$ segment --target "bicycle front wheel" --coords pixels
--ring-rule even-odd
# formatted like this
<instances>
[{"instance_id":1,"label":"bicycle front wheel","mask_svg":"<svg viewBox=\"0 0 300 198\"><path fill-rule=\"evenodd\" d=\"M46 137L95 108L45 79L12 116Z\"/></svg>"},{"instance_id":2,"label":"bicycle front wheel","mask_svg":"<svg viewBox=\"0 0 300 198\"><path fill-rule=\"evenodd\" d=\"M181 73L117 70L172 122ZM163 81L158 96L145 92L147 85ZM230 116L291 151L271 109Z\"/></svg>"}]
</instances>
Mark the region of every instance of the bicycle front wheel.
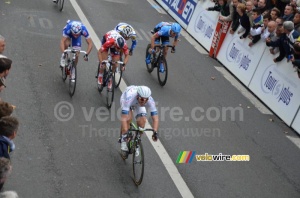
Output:
<instances>
[{"instance_id":1,"label":"bicycle front wheel","mask_svg":"<svg viewBox=\"0 0 300 198\"><path fill-rule=\"evenodd\" d=\"M150 47L151 49L151 44L148 44L147 48L146 49L146 54L145 59L146 57L146 64L147 70L150 74L152 72L154 68L152 64L152 61L153 57L149 52Z\"/></svg>"},{"instance_id":2,"label":"bicycle front wheel","mask_svg":"<svg viewBox=\"0 0 300 198\"><path fill-rule=\"evenodd\" d=\"M123 72L122 70L122 66L120 63L117 69L116 67L115 78L115 88L119 88L118 87L121 81Z\"/></svg>"},{"instance_id":3,"label":"bicycle front wheel","mask_svg":"<svg viewBox=\"0 0 300 198\"><path fill-rule=\"evenodd\" d=\"M71 97L74 95L76 87L77 70L76 67L75 62L72 62L71 64L70 71L69 86L69 93Z\"/></svg>"},{"instance_id":4,"label":"bicycle front wheel","mask_svg":"<svg viewBox=\"0 0 300 198\"><path fill-rule=\"evenodd\" d=\"M134 182L137 186L141 184L143 179L144 171L144 166L145 162L144 159L144 155L142 143L140 140L139 142L135 143L133 152L132 156L133 172L133 178Z\"/></svg>"},{"instance_id":5,"label":"bicycle front wheel","mask_svg":"<svg viewBox=\"0 0 300 198\"><path fill-rule=\"evenodd\" d=\"M64 4L64 0L59 0L58 5L59 3L59 10L62 11L63 9Z\"/></svg>"},{"instance_id":6,"label":"bicycle front wheel","mask_svg":"<svg viewBox=\"0 0 300 198\"><path fill-rule=\"evenodd\" d=\"M108 81L107 86L107 93L106 97L107 105L108 109L110 109L112 105L114 98L115 81L115 73L111 73L110 78Z\"/></svg>"},{"instance_id":7,"label":"bicycle front wheel","mask_svg":"<svg viewBox=\"0 0 300 198\"><path fill-rule=\"evenodd\" d=\"M166 84L168 75L168 71L167 62L165 58L163 57L164 58L160 58L160 60L158 62L157 72L159 84L162 86L164 86Z\"/></svg>"}]
</instances>

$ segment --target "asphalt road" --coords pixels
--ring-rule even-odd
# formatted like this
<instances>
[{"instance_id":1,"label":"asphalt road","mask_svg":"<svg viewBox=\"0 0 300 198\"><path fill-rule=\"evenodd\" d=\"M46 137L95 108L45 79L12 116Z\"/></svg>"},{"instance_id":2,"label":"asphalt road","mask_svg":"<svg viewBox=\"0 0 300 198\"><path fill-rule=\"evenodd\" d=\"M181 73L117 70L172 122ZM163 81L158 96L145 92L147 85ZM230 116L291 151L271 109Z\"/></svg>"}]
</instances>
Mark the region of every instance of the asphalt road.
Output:
<instances>
[{"instance_id":1,"label":"asphalt road","mask_svg":"<svg viewBox=\"0 0 300 198\"><path fill-rule=\"evenodd\" d=\"M62 197L181 197L180 193L150 142L147 138L143 138L146 160L145 176L142 185L137 187L132 183L130 159L124 162L119 155L118 133L120 125L118 117L120 90L116 91L114 108L105 117L105 98L97 92L95 74L97 62L97 49L93 48L89 62L79 61L76 93L71 99L68 93L67 83L62 82L59 66L60 53L59 46L62 29L68 19L80 19L70 2L66 0L64 12L59 12L50 0L33 0L29 1L0 1L0 33L8 40L5 54L13 60L13 66L7 81L7 88L1 95L2 99L18 106L13 115L19 118L21 125L15 141L16 149L12 154L13 171L3 190L16 190L21 197L45 198ZM92 26L99 38L121 21L127 22L133 26L139 34L137 47L124 74L124 79L127 85L146 85L151 88L160 113L160 140L194 197L300 197L300 155L299 148L286 137L290 136L299 139L295 132L289 128L274 115L263 114L228 81L213 66L222 67L218 62L199 53L183 36L175 54L168 54L169 78L166 86L160 87L158 83L156 73L148 74L144 62L145 50L150 36L149 32L159 21L174 21L169 15L159 13L145 0L101 0L78 1L78 4ZM193 160L192 164L175 164L180 151L194 151L198 154L250 155L250 162L206 162ZM54 110L63 104L68 104L75 111L68 121L62 121ZM63 115L70 113L66 107L62 111ZM226 109L236 109L232 115ZM86 49L85 41L82 49ZM199 119L202 114L204 119Z\"/></svg>"}]
</instances>

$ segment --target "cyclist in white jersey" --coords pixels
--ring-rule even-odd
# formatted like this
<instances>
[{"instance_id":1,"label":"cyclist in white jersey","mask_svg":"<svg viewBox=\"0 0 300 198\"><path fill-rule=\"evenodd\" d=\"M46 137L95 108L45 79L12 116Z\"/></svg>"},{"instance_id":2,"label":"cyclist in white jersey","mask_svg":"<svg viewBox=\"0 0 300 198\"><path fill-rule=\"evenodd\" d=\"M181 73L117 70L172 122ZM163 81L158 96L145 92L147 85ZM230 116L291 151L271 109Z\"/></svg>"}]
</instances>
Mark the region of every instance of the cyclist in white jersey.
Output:
<instances>
[{"instance_id":1,"label":"cyclist in white jersey","mask_svg":"<svg viewBox=\"0 0 300 198\"><path fill-rule=\"evenodd\" d=\"M133 113L139 127L144 128L146 123L147 115L147 109L149 109L151 113L151 117L153 121L153 129L154 131L152 137L153 141L157 141L158 136L157 133L159 122L158 113L155 104L155 102L151 95L151 90L146 86L136 86L132 85L128 86L121 96L120 100L122 112L121 117L121 131L122 135L121 140L121 150L128 151L126 140L127 134L133 115Z\"/></svg>"},{"instance_id":2,"label":"cyclist in white jersey","mask_svg":"<svg viewBox=\"0 0 300 198\"><path fill-rule=\"evenodd\" d=\"M125 23L122 22L118 24L115 28L115 29L126 41L130 38L132 41L131 47L129 49L129 55L132 56L133 52L133 51L135 48L137 44L136 36L137 38L137 36L135 31L133 27L130 25L126 23Z\"/></svg>"}]
</instances>

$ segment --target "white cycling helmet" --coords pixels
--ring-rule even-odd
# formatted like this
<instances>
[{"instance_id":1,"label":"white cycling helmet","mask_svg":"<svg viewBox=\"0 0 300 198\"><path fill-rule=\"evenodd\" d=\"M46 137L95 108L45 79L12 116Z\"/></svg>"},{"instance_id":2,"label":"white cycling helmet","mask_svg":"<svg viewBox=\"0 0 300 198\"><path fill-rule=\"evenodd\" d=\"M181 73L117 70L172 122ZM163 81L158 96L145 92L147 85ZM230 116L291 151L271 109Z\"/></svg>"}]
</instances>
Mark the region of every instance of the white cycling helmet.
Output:
<instances>
[{"instance_id":1,"label":"white cycling helmet","mask_svg":"<svg viewBox=\"0 0 300 198\"><path fill-rule=\"evenodd\" d=\"M145 98L149 98L151 96L151 92L150 88L149 88L146 86L138 86L137 92L140 97Z\"/></svg>"},{"instance_id":2,"label":"white cycling helmet","mask_svg":"<svg viewBox=\"0 0 300 198\"><path fill-rule=\"evenodd\" d=\"M131 27L129 26L124 27L126 28L122 28L124 29L120 32L122 32L122 36L126 39L126 38L130 38L132 35L132 31L133 31Z\"/></svg>"},{"instance_id":3,"label":"white cycling helmet","mask_svg":"<svg viewBox=\"0 0 300 198\"><path fill-rule=\"evenodd\" d=\"M80 22L74 21L73 21L71 25L71 32L74 34L80 34L82 30L82 24Z\"/></svg>"}]
</instances>

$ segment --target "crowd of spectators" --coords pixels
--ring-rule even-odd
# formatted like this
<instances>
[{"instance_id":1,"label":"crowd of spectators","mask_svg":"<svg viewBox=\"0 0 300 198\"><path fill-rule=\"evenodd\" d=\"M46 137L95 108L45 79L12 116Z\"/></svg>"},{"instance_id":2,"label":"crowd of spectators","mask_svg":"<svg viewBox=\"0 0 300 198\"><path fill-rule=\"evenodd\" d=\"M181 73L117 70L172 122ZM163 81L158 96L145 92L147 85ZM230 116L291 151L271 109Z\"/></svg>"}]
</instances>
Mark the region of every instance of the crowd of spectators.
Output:
<instances>
[{"instance_id":1,"label":"crowd of spectators","mask_svg":"<svg viewBox=\"0 0 300 198\"><path fill-rule=\"evenodd\" d=\"M222 21L232 21L229 31L230 35L236 32L240 35L240 39L250 38L248 45L250 47L254 46L256 42L265 42L269 49L271 54L275 54L279 51L279 55L272 60L276 63L279 62L286 58L287 62L291 62L300 79L300 4L300 0L222 0L214 1L216 5L205 9L209 11L219 11L220 15L219 19Z\"/></svg>"},{"instance_id":2,"label":"crowd of spectators","mask_svg":"<svg viewBox=\"0 0 300 198\"><path fill-rule=\"evenodd\" d=\"M17 118L12 116L11 115L16 107L10 103L3 101L0 97L0 190L2 190L4 184L10 174L12 170L12 165L10 157L10 153L15 149L15 145L13 141L12 141L16 136L19 126L19 122ZM4 91L6 87L5 80L9 73L12 66L12 60L7 57L3 55L6 45L5 38L0 35L0 92ZM0 197L13 198L17 198L18 196L16 192L12 191L7 191L0 193Z\"/></svg>"}]
</instances>

